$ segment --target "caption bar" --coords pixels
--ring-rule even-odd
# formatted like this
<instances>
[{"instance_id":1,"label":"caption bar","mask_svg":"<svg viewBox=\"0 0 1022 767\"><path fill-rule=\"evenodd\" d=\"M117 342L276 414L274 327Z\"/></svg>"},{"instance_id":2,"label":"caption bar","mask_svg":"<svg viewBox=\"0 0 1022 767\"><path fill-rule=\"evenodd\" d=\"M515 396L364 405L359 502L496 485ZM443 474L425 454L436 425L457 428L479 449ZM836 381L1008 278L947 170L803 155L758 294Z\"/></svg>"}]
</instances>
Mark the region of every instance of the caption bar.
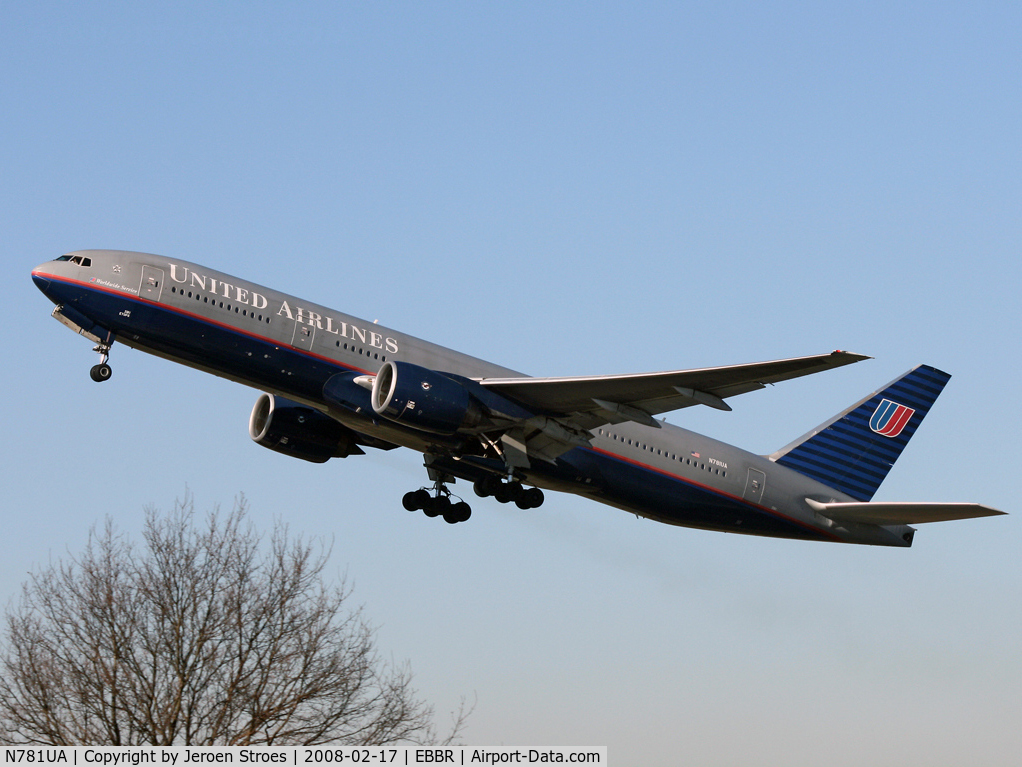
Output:
<instances>
[{"instance_id":1,"label":"caption bar","mask_svg":"<svg viewBox=\"0 0 1022 767\"><path fill-rule=\"evenodd\" d=\"M143 765L163 765L167 767L200 764L255 764L304 765L308 764L375 765L482 765L563 764L607 765L607 748L507 748L448 747L438 748L414 747L217 747L177 746L167 747L111 746L107 747L3 747L3 765L55 764L109 767L121 767Z\"/></svg>"}]
</instances>

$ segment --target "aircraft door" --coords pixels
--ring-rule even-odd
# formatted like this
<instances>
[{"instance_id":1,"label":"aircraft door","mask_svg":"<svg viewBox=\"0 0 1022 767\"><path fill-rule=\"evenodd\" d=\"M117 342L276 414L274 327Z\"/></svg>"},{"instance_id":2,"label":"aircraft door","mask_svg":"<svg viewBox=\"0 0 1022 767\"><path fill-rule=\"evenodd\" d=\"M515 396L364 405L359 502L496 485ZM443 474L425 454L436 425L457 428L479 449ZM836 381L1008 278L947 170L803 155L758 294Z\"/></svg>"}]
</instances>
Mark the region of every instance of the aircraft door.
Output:
<instances>
[{"instance_id":1,"label":"aircraft door","mask_svg":"<svg viewBox=\"0 0 1022 767\"><path fill-rule=\"evenodd\" d=\"M762 502L766 480L766 475L763 471L749 467L748 472L747 481L743 496L745 500L758 504Z\"/></svg>"},{"instance_id":2,"label":"aircraft door","mask_svg":"<svg viewBox=\"0 0 1022 767\"><path fill-rule=\"evenodd\" d=\"M295 330L292 341L292 345L297 348L311 351L315 333L315 327L302 323L296 322Z\"/></svg>"},{"instance_id":3,"label":"aircraft door","mask_svg":"<svg viewBox=\"0 0 1022 767\"><path fill-rule=\"evenodd\" d=\"M142 276L139 291L139 297L152 301L158 302L161 296L164 276L164 270L147 265L143 265Z\"/></svg>"}]
</instances>

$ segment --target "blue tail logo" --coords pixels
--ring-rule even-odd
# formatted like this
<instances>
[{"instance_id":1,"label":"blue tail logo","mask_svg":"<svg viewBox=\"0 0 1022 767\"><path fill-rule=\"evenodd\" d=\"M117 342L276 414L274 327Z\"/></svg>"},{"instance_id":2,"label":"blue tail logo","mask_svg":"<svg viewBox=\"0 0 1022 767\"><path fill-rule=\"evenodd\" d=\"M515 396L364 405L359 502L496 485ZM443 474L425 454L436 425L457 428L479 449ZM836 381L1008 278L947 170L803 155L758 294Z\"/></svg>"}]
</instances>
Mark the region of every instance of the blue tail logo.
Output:
<instances>
[{"instance_id":1,"label":"blue tail logo","mask_svg":"<svg viewBox=\"0 0 1022 767\"><path fill-rule=\"evenodd\" d=\"M869 425L871 430L888 438L894 438L899 436L915 412L914 409L894 402L888 399L884 399L877 408L870 420Z\"/></svg>"},{"instance_id":2,"label":"blue tail logo","mask_svg":"<svg viewBox=\"0 0 1022 767\"><path fill-rule=\"evenodd\" d=\"M918 428L950 377L946 372L924 365L919 366L835 416L812 431L769 457L776 462L814 479L859 501L870 501L908 442Z\"/></svg>"}]
</instances>

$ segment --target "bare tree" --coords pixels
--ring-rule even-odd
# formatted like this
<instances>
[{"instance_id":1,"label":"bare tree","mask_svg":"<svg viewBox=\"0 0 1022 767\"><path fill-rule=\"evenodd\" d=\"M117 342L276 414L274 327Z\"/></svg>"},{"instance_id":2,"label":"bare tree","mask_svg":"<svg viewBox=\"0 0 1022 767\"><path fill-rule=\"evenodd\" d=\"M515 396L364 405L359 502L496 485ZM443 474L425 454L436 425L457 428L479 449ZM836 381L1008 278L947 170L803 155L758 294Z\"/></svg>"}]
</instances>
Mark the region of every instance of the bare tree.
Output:
<instances>
[{"instance_id":1,"label":"bare tree","mask_svg":"<svg viewBox=\"0 0 1022 767\"><path fill-rule=\"evenodd\" d=\"M93 530L81 556L40 570L24 584L20 603L6 610L6 641L0 651L0 740L22 744L192 745L305 744L333 742L355 745L437 742L433 708L415 697L409 667L384 664L375 651L374 633L359 608L347 609L350 588L325 586L322 576L328 554L277 525L265 554L260 554L260 537L247 522L244 498L227 516L214 511L198 529L190 498L165 516L147 508L141 549L117 532L109 519L101 533ZM447 743L455 737L466 719L463 707L456 715Z\"/></svg>"}]
</instances>

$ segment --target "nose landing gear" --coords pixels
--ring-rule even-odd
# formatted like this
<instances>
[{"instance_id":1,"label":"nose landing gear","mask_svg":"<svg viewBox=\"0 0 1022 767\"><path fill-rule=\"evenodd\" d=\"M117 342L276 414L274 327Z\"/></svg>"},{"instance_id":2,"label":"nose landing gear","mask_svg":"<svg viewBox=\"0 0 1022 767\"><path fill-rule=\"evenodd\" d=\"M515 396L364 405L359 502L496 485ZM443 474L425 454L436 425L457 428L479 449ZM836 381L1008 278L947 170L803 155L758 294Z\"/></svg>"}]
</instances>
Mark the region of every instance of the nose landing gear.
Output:
<instances>
[{"instance_id":1,"label":"nose landing gear","mask_svg":"<svg viewBox=\"0 0 1022 767\"><path fill-rule=\"evenodd\" d=\"M90 373L92 380L99 382L108 381L112 374L112 369L107 362L109 357L110 345L101 343L92 349L101 355L100 363L92 367Z\"/></svg>"}]
</instances>

